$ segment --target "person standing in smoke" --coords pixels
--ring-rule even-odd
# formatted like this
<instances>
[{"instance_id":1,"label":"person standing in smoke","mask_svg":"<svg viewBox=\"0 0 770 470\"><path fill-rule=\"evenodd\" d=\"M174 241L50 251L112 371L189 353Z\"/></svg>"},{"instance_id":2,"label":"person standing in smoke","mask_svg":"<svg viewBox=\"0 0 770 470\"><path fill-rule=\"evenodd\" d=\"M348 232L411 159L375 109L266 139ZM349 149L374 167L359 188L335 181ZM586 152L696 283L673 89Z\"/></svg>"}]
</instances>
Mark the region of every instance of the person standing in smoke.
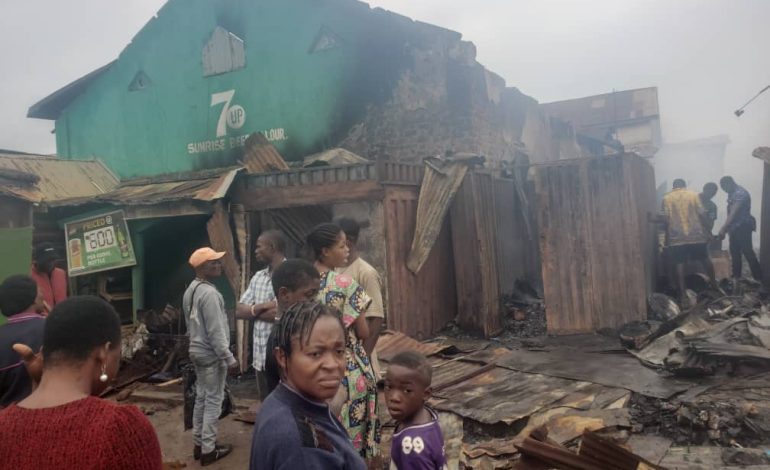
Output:
<instances>
[{"instance_id":1,"label":"person standing in smoke","mask_svg":"<svg viewBox=\"0 0 770 470\"><path fill-rule=\"evenodd\" d=\"M756 220L751 214L751 197L747 190L737 184L731 176L725 176L720 181L720 186L728 195L727 218L719 233L719 238L723 240L728 233L730 235L729 246L732 263L732 275L734 279L742 278L743 257L745 257L749 265L753 278L758 281L762 280L761 268L753 247L752 232L756 230Z\"/></svg>"}]
</instances>

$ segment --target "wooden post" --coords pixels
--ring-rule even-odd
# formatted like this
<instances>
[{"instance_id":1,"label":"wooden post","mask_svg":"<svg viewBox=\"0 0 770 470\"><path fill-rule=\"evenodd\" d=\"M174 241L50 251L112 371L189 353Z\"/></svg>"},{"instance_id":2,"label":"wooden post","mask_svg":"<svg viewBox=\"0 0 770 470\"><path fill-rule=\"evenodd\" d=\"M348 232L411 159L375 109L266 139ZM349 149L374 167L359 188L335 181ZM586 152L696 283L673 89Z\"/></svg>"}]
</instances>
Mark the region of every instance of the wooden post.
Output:
<instances>
[{"instance_id":1,"label":"wooden post","mask_svg":"<svg viewBox=\"0 0 770 470\"><path fill-rule=\"evenodd\" d=\"M770 164L764 162L764 173L762 193L761 218L761 226L759 230L760 236L760 262L762 270L763 280L764 287L770 286Z\"/></svg>"}]
</instances>

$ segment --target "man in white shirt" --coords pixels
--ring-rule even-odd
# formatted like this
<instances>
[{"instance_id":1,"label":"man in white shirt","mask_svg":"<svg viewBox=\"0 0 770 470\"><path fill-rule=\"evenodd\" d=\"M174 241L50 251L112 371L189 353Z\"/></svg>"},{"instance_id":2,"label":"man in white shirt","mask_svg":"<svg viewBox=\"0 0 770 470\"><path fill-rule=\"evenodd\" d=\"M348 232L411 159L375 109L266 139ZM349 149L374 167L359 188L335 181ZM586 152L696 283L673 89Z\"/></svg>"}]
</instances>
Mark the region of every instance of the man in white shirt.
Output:
<instances>
[{"instance_id":1,"label":"man in white shirt","mask_svg":"<svg viewBox=\"0 0 770 470\"><path fill-rule=\"evenodd\" d=\"M266 377L264 373L264 365L268 338L277 314L277 305L271 282L273 270L285 261L286 242L283 234L275 230L270 230L261 234L258 239L255 251L256 263L267 266L254 274L247 289L242 295L236 309L236 318L254 321L253 332L253 365L256 372L257 388L261 400L265 399L268 393L268 387Z\"/></svg>"}]
</instances>

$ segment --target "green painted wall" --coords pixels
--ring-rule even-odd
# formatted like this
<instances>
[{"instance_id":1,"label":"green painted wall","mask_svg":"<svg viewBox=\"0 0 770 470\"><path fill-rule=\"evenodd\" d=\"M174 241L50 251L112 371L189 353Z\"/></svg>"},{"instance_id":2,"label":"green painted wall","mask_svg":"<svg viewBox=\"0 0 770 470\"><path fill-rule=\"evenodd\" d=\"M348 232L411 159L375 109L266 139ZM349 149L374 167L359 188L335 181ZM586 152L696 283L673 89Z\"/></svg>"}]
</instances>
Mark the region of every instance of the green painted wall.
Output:
<instances>
[{"instance_id":1,"label":"green painted wall","mask_svg":"<svg viewBox=\"0 0 770 470\"><path fill-rule=\"evenodd\" d=\"M100 157L122 178L232 165L242 152L241 143L250 132L275 130L267 135L287 159L295 159L333 145L349 129L369 103L388 98L403 68L408 66L403 47L417 31L412 21L374 9L353 0L170 0L139 33L119 57L118 61L63 112L56 123L57 149L62 158ZM217 76L203 77L202 51L217 25L227 29L245 41L246 68ZM234 90L230 111L237 104L246 112L239 130L228 126L226 136L217 137L217 127L223 105L211 106L212 94ZM309 51L323 30L339 39L337 47L313 53ZM139 91L129 91L129 85L140 70L149 78L149 85ZM199 152L199 147L208 148L215 142L218 149Z\"/></svg>"},{"instance_id":2,"label":"green painted wall","mask_svg":"<svg viewBox=\"0 0 770 470\"><path fill-rule=\"evenodd\" d=\"M0 229L0 266L0 283L10 275L21 274L28 274L30 269L32 250L32 235L33 231L32 227L24 227L22 228L4 228ZM5 323L5 317L0 314L0 324Z\"/></svg>"}]
</instances>

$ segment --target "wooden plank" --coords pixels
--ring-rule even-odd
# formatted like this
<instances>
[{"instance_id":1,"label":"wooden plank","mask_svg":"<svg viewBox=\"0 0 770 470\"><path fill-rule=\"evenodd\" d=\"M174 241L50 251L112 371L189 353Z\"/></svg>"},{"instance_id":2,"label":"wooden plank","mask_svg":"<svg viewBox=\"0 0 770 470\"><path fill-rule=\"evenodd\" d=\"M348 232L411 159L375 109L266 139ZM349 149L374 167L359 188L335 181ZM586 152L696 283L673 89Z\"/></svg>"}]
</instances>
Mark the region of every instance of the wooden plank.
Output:
<instances>
[{"instance_id":1,"label":"wooden plank","mask_svg":"<svg viewBox=\"0 0 770 470\"><path fill-rule=\"evenodd\" d=\"M125 213L125 220L136 220L154 218L162 218L183 216L196 215L207 215L213 213L213 208L210 202L186 201L176 201L151 205L128 205L122 207Z\"/></svg>"},{"instance_id":2,"label":"wooden plank","mask_svg":"<svg viewBox=\"0 0 770 470\"><path fill-rule=\"evenodd\" d=\"M298 186L291 186L267 188L251 187L247 185L243 187L238 187L234 190L233 201L243 205L247 211L252 211L313 205L323 205L366 200L381 200L384 196L384 187L374 180L363 180L361 181L353 181L339 182L332 184L310 184Z\"/></svg>"},{"instance_id":3,"label":"wooden plank","mask_svg":"<svg viewBox=\"0 0 770 470\"><path fill-rule=\"evenodd\" d=\"M240 298L241 281L240 267L235 257L235 246L233 238L233 232L229 218L229 214L225 209L222 201L216 201L215 206L214 213L207 223L207 230L212 248L217 251L222 251L227 252L222 259L223 269L225 276L229 283L236 298Z\"/></svg>"}]
</instances>

